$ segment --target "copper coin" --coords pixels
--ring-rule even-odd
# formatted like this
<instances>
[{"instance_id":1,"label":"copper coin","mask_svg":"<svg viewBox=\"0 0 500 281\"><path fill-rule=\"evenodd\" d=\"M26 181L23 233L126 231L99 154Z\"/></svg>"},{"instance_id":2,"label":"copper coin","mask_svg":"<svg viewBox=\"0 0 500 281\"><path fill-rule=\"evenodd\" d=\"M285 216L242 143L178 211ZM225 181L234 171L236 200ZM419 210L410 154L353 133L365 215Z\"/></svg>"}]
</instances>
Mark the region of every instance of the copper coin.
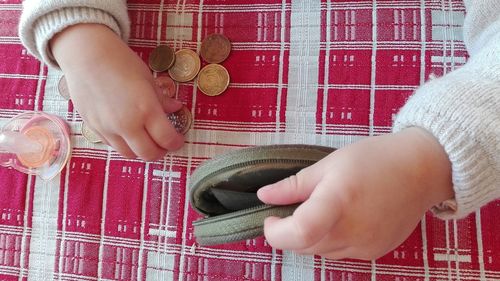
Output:
<instances>
[{"instance_id":1,"label":"copper coin","mask_svg":"<svg viewBox=\"0 0 500 281\"><path fill-rule=\"evenodd\" d=\"M225 91L229 85L230 77L228 72L224 66L217 64L209 64L202 69L199 74L198 81L198 88L205 94L209 96L215 96L219 95Z\"/></svg>"},{"instance_id":2,"label":"copper coin","mask_svg":"<svg viewBox=\"0 0 500 281\"><path fill-rule=\"evenodd\" d=\"M226 59L229 55L231 50L231 44L228 38L221 34L211 34L203 40L201 47L200 55L206 62L211 63L220 63Z\"/></svg>"},{"instance_id":3,"label":"copper coin","mask_svg":"<svg viewBox=\"0 0 500 281\"><path fill-rule=\"evenodd\" d=\"M173 66L169 70L169 74L172 79L179 82L186 82L190 81L195 78L199 71L201 66L201 62L199 57L194 51L187 49L183 49L175 52L175 62Z\"/></svg>"},{"instance_id":4,"label":"copper coin","mask_svg":"<svg viewBox=\"0 0 500 281\"><path fill-rule=\"evenodd\" d=\"M155 78L155 82L159 89L162 96L166 96L170 98L171 98L175 97L176 93L176 85L175 83L170 77L166 76L159 76Z\"/></svg>"},{"instance_id":5,"label":"copper coin","mask_svg":"<svg viewBox=\"0 0 500 281\"><path fill-rule=\"evenodd\" d=\"M64 99L69 100L70 100L70 97L69 90L65 76L64 75L59 79L58 86L58 91L59 93Z\"/></svg>"},{"instance_id":6,"label":"copper coin","mask_svg":"<svg viewBox=\"0 0 500 281\"><path fill-rule=\"evenodd\" d=\"M41 151L32 153L26 153L17 155L20 162L24 165L29 168L38 168L43 166L46 164L51 162L54 157L54 153L56 149L56 141L54 138L52 133L47 129L43 127L39 126L34 126L29 128L22 132L26 136L40 144L42 148Z\"/></svg>"},{"instance_id":7,"label":"copper coin","mask_svg":"<svg viewBox=\"0 0 500 281\"><path fill-rule=\"evenodd\" d=\"M82 123L81 132L85 139L91 143L101 143L102 141L98 135L89 128L86 124L87 123Z\"/></svg>"},{"instance_id":8,"label":"copper coin","mask_svg":"<svg viewBox=\"0 0 500 281\"><path fill-rule=\"evenodd\" d=\"M181 133L182 134L186 134L189 130L191 128L192 122L192 115L188 108L184 105L181 109L173 113L168 114L167 116L174 126L177 132Z\"/></svg>"},{"instance_id":9,"label":"copper coin","mask_svg":"<svg viewBox=\"0 0 500 281\"><path fill-rule=\"evenodd\" d=\"M163 72L167 70L172 67L175 61L175 55L174 50L167 45L161 45L157 47L151 52L151 53L149 57L149 65L152 70L156 72Z\"/></svg>"}]
</instances>

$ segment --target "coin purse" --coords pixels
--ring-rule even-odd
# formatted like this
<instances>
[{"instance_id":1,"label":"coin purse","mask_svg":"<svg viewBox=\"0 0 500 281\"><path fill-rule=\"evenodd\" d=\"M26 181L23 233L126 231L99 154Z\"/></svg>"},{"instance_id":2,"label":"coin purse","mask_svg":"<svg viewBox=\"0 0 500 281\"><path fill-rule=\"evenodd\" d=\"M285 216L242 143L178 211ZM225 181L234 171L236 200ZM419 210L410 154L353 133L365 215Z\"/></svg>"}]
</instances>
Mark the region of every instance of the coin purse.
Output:
<instances>
[{"instance_id":1,"label":"coin purse","mask_svg":"<svg viewBox=\"0 0 500 281\"><path fill-rule=\"evenodd\" d=\"M195 238L199 245L216 245L250 239L263 235L263 223L265 218L269 216L285 217L292 214L297 205L277 206L266 205L258 199L256 193L258 189L264 186L281 180L297 173L302 169L315 163L336 149L334 148L310 145L270 145L241 149L222 154L204 162L195 170L190 181L190 201L192 208L205 217L193 223Z\"/></svg>"}]
</instances>

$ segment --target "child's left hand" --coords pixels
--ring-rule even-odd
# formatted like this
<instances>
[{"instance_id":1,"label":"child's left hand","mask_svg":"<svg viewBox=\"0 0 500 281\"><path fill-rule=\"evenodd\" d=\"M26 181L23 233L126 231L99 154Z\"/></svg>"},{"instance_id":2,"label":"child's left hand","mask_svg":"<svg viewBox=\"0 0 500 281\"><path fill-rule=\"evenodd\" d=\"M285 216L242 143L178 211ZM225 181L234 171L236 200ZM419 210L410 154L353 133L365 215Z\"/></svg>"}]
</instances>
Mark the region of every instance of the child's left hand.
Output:
<instances>
[{"instance_id":1,"label":"child's left hand","mask_svg":"<svg viewBox=\"0 0 500 281\"><path fill-rule=\"evenodd\" d=\"M334 152L316 164L302 170L298 174L258 191L259 198L266 203L278 205L303 202L292 216L282 219L272 217L265 220L265 236L272 247L283 249L292 250L302 254L317 254L332 259L352 258L369 260L382 256L402 243L411 233L427 210L437 204L454 196L451 179L451 165L444 150L435 138L423 129L411 128L396 134L368 138Z\"/></svg>"}]
</instances>

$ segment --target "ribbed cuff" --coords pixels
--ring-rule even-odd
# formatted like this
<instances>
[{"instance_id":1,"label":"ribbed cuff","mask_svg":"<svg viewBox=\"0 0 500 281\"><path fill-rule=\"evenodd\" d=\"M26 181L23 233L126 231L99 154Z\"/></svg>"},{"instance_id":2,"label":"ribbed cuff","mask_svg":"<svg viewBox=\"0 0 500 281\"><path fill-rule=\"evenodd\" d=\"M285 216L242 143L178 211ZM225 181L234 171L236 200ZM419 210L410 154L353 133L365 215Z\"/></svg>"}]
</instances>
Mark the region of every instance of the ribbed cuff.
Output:
<instances>
[{"instance_id":1,"label":"ribbed cuff","mask_svg":"<svg viewBox=\"0 0 500 281\"><path fill-rule=\"evenodd\" d=\"M452 174L455 194L456 208L443 208L443 206L454 206L453 202L447 201L433 208L434 213L439 217L444 219L464 217L499 196L500 190L499 181L500 167L498 154L500 139L500 76L496 67L488 68L488 63L476 61L467 64L460 69L442 78L434 80L420 88L409 100L397 116L393 130L397 132L409 127L416 126L425 129L435 136L445 150L452 165ZM496 74L499 80L491 80Z\"/></svg>"},{"instance_id":2,"label":"ribbed cuff","mask_svg":"<svg viewBox=\"0 0 500 281\"><path fill-rule=\"evenodd\" d=\"M104 11L97 9L85 7L76 7L74 8L67 8L56 10L45 15L35 22L34 31L35 41L36 43L35 50L31 50L33 54L44 61L50 66L58 69L59 67L53 56L48 42L59 32L70 26L81 23L91 23L102 24L107 26L120 36L122 36L121 31L118 24L111 15Z\"/></svg>"}]
</instances>

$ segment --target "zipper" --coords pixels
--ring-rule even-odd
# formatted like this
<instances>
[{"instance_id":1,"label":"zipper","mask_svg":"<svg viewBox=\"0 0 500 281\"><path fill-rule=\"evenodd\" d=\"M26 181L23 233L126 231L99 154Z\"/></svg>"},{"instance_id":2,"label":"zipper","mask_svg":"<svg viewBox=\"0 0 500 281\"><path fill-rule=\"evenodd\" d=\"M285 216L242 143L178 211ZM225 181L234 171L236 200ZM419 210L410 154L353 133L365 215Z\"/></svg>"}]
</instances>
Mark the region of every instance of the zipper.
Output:
<instances>
[{"instance_id":1,"label":"zipper","mask_svg":"<svg viewBox=\"0 0 500 281\"><path fill-rule=\"evenodd\" d=\"M197 190L200 183L206 180L214 177L218 175L232 170L260 164L274 164L272 163L281 164L303 164L308 166L313 164L318 161L312 160L290 159L261 159L259 160L248 160L250 161L235 164L219 169L208 174L204 176L200 179L196 181L192 188L193 191Z\"/></svg>"}]
</instances>

